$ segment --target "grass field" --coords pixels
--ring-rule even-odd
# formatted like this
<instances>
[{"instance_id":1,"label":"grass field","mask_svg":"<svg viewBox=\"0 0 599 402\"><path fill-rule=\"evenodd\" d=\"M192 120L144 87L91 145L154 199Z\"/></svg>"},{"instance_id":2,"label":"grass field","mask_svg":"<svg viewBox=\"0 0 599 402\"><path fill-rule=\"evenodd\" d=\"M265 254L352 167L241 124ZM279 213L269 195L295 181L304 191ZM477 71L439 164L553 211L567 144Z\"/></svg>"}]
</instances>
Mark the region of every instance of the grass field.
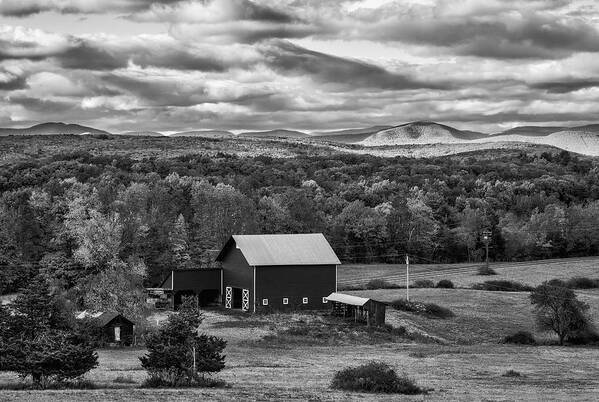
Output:
<instances>
[{"instance_id":1,"label":"grass field","mask_svg":"<svg viewBox=\"0 0 599 402\"><path fill-rule=\"evenodd\" d=\"M433 319L388 309L387 322L395 326L404 326L408 331L426 335L438 342L418 342L407 340L381 343L349 342L321 345L305 342L274 343L261 340L293 325L307 325L327 319L321 314L299 314L247 315L216 310L207 311L202 326L203 331L224 337L228 342L226 350L226 369L217 375L230 385L226 389L139 389L146 376L138 358L146 352L142 349L99 350L100 366L86 376L101 388L94 390L32 391L0 391L0 401L93 401L116 400L123 401L250 400L359 400L470 401L493 400L503 401L522 400L554 401L569 400L594 401L599 391L599 347L520 346L499 344L500 338L521 329L534 332L537 337L546 336L535 330L528 292L489 292L464 289L410 289L411 300L430 302L450 308L456 316L448 319ZM432 391L427 395L403 397L342 392L330 389L329 385L336 370L371 360L383 361ZM567 264L570 276L595 276L593 266L599 259L592 258L505 265L496 268L502 277L520 272L521 276L512 279L533 284L558 276L559 267ZM439 267L441 278L447 277L466 287L470 280L480 281L487 277L472 276L472 272L454 272L463 266ZM386 301L405 296L404 288L349 292ZM340 279L351 279L350 273L354 272L356 284L366 279L377 270L389 273L391 268L380 266L369 268L366 276L356 266L340 269ZM590 305L592 318L599 324L599 290L576 290L579 297ZM18 380L10 373L0 373L0 385ZM440 274L432 267L416 266L424 274ZM517 371L523 375L519 377L502 376L508 369ZM132 383L116 383L118 377L130 379Z\"/></svg>"},{"instance_id":2,"label":"grass field","mask_svg":"<svg viewBox=\"0 0 599 402\"><path fill-rule=\"evenodd\" d=\"M419 279L428 279L436 281L443 279L450 279L456 286L469 288L472 284L492 279L507 279L533 286L538 285L544 281L555 278L566 279L576 276L586 276L599 279L599 257L583 257L581 258L555 259L524 262L511 262L491 263L490 266L499 274L492 276L483 276L477 275L478 268L485 263L440 264L410 264L410 283ZM349 264L338 266L338 286L362 286L372 279L385 279L392 283L405 286L406 276L406 266L402 264Z\"/></svg>"}]
</instances>

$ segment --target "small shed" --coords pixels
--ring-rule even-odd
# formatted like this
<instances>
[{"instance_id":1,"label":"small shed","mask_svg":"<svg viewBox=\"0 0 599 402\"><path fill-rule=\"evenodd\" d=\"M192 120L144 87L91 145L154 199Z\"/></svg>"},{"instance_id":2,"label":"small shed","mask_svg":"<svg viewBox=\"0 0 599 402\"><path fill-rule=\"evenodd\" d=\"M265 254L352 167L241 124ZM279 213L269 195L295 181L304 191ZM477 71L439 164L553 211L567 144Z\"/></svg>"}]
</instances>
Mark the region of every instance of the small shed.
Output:
<instances>
[{"instance_id":1,"label":"small shed","mask_svg":"<svg viewBox=\"0 0 599 402\"><path fill-rule=\"evenodd\" d=\"M118 346L131 346L134 342L134 323L123 315L115 312L98 312L92 313L85 311L77 315L76 318L81 320L85 319L89 319L91 324L98 329L97 334L103 344L106 344Z\"/></svg>"},{"instance_id":2,"label":"small shed","mask_svg":"<svg viewBox=\"0 0 599 402\"><path fill-rule=\"evenodd\" d=\"M350 318L354 318L355 321L361 321L365 322L369 325L383 326L385 322L386 307L387 303L381 302L373 299L360 297L341 293L332 293L325 298L332 303L332 311L333 315Z\"/></svg>"}]
</instances>

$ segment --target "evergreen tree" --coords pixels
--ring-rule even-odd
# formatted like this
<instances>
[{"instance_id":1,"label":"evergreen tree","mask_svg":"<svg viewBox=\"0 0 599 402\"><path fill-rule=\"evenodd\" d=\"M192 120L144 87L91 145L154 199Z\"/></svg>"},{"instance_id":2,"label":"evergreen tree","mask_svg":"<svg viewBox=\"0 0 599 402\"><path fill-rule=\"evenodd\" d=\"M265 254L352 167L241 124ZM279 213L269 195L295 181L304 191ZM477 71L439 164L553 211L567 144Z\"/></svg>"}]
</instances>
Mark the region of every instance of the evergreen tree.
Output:
<instances>
[{"instance_id":1,"label":"evergreen tree","mask_svg":"<svg viewBox=\"0 0 599 402\"><path fill-rule=\"evenodd\" d=\"M172 386L191 385L201 382L205 373L213 373L223 370L225 357L222 353L227 342L220 338L203 334L198 335L198 326L203 320L198 310L196 301L192 298L187 298L183 303L178 313L170 316L165 324L155 333L150 336L146 341L148 353L140 358L142 365L148 372L150 376L150 383L160 386Z\"/></svg>"},{"instance_id":2,"label":"evergreen tree","mask_svg":"<svg viewBox=\"0 0 599 402\"><path fill-rule=\"evenodd\" d=\"M173 230L169 234L169 240L171 245L171 249L177 266L184 266L190 260L190 256L188 252L188 237L184 215L180 214L175 222Z\"/></svg>"},{"instance_id":3,"label":"evergreen tree","mask_svg":"<svg viewBox=\"0 0 599 402\"><path fill-rule=\"evenodd\" d=\"M58 298L50 293L47 282L38 278L32 282L14 302L10 307L0 309L0 371L15 371L23 378L31 376L35 387L44 387L51 382L60 382L77 378L97 366L97 355L85 338L81 337L73 327Z\"/></svg>"}]
</instances>

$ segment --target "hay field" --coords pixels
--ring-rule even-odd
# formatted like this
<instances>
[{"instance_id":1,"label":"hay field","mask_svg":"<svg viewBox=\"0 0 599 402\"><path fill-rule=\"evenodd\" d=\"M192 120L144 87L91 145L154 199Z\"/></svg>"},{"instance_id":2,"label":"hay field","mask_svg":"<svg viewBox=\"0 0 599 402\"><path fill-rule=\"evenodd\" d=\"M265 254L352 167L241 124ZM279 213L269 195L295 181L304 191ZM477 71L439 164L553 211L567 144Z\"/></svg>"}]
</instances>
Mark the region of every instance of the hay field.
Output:
<instances>
[{"instance_id":1,"label":"hay field","mask_svg":"<svg viewBox=\"0 0 599 402\"><path fill-rule=\"evenodd\" d=\"M428 279L436 281L443 279L449 279L458 287L469 287L473 284L487 280L504 279L512 280L533 286L538 285L544 281L555 278L566 279L578 276L587 276L593 278L599 278L599 257L581 257L579 258L553 259L523 262L509 262L491 263L490 267L496 271L498 275L490 276L483 276L477 275L477 269L485 263L435 264L410 264L410 283L419 279ZM338 287L347 286L364 285L371 279L385 279L392 283L405 286L406 268L404 264L349 264L339 266L338 273Z\"/></svg>"}]
</instances>

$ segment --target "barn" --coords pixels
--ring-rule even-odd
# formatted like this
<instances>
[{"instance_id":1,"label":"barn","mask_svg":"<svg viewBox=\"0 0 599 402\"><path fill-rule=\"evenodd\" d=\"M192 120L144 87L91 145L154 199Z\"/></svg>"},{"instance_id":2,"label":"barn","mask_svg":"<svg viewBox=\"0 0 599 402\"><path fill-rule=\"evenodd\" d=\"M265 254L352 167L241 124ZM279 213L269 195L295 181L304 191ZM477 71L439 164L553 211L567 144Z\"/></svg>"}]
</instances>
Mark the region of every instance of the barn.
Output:
<instances>
[{"instance_id":1,"label":"barn","mask_svg":"<svg viewBox=\"0 0 599 402\"><path fill-rule=\"evenodd\" d=\"M222 263L224 302L226 308L239 309L252 312L308 309L306 310L325 309L330 306L326 297L336 291L338 258L323 234L312 234L233 235L225 244L216 259Z\"/></svg>"},{"instance_id":2,"label":"barn","mask_svg":"<svg viewBox=\"0 0 599 402\"><path fill-rule=\"evenodd\" d=\"M332 293L327 298L333 305L332 309L333 315L347 318L351 318L357 321L364 322L368 325L385 326L385 316L387 303L368 298L359 297L357 296L339 293Z\"/></svg>"},{"instance_id":3,"label":"barn","mask_svg":"<svg viewBox=\"0 0 599 402\"><path fill-rule=\"evenodd\" d=\"M202 268L204 269L182 269L172 270L168 276L162 283L159 288L154 288L146 289L150 292L162 291L169 303L171 308L176 309L181 303L184 297L189 296L196 296L200 306L206 306L215 303L219 303L221 299L222 277L222 271L220 268L212 269Z\"/></svg>"}]
</instances>

